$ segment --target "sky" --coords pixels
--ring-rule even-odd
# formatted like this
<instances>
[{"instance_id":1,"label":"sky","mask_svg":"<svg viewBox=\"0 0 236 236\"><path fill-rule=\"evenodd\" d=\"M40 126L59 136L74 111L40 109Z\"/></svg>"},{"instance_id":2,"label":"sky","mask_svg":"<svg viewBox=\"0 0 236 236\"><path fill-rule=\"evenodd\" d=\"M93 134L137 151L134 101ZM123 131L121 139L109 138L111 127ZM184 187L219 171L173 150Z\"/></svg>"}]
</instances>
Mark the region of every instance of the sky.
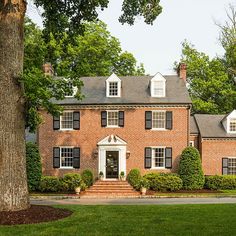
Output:
<instances>
[{"instance_id":1,"label":"sky","mask_svg":"<svg viewBox=\"0 0 236 236\"><path fill-rule=\"evenodd\" d=\"M205 53L212 57L223 54L223 50L218 40L220 31L215 22L223 24L227 20L226 11L231 3L236 6L235 0L179 0L175 1L171 0L161 0L161 5L163 9L162 13L158 17L152 26L145 24L142 18L138 18L133 26L123 25L118 22L118 19L121 14L121 10L122 0L110 0L109 8L99 12L99 18L106 23L111 34L119 39L123 50L133 54L139 63L143 62L147 74L153 75L159 72L165 75L170 74L174 74L173 67L175 61L179 61L181 54L181 43L186 40L194 45L197 50ZM42 27L42 19L35 8L30 3L26 14L36 23Z\"/></svg>"}]
</instances>

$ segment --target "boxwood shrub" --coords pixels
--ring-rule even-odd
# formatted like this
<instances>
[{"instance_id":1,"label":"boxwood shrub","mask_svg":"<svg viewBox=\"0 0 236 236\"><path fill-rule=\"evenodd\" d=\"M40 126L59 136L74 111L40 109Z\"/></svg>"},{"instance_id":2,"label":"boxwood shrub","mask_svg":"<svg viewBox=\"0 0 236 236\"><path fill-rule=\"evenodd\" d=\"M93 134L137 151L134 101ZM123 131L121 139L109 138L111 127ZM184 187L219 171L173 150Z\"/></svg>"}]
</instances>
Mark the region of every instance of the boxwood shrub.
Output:
<instances>
[{"instance_id":1,"label":"boxwood shrub","mask_svg":"<svg viewBox=\"0 0 236 236\"><path fill-rule=\"evenodd\" d=\"M225 175L221 176L217 175L213 175L215 176L206 176L205 181L205 188L213 190L225 190L236 189L236 175Z\"/></svg>"},{"instance_id":2,"label":"boxwood shrub","mask_svg":"<svg viewBox=\"0 0 236 236\"><path fill-rule=\"evenodd\" d=\"M42 176L41 179L39 186L39 190L42 192L58 192L62 190L62 185L60 180L59 179L59 178L52 176Z\"/></svg>"},{"instance_id":3,"label":"boxwood shrub","mask_svg":"<svg viewBox=\"0 0 236 236\"><path fill-rule=\"evenodd\" d=\"M42 168L41 161L38 148L36 144L29 142L27 143L26 144L26 160L27 178L29 191L35 191L38 189L42 174Z\"/></svg>"},{"instance_id":4,"label":"boxwood shrub","mask_svg":"<svg viewBox=\"0 0 236 236\"><path fill-rule=\"evenodd\" d=\"M136 189L138 190L140 187L140 181L142 177L141 178L140 170L138 169L132 169L127 176L127 180L130 184L132 186Z\"/></svg>"},{"instance_id":5,"label":"boxwood shrub","mask_svg":"<svg viewBox=\"0 0 236 236\"><path fill-rule=\"evenodd\" d=\"M196 190L201 189L205 186L204 185L205 180L202 168L200 157L200 155L197 149L193 147L188 147L183 150L180 160L179 169L179 174L183 182L183 189L190 190Z\"/></svg>"},{"instance_id":6,"label":"boxwood shrub","mask_svg":"<svg viewBox=\"0 0 236 236\"><path fill-rule=\"evenodd\" d=\"M88 169L87 169L83 171L81 175L83 182L87 185L85 186L89 187L93 185L94 177L92 171Z\"/></svg>"},{"instance_id":7,"label":"boxwood shrub","mask_svg":"<svg viewBox=\"0 0 236 236\"><path fill-rule=\"evenodd\" d=\"M66 173L60 181L61 183L61 190L63 191L74 192L75 187L77 187L81 185L82 181L81 175L76 173L68 173L67 175Z\"/></svg>"},{"instance_id":8,"label":"boxwood shrub","mask_svg":"<svg viewBox=\"0 0 236 236\"><path fill-rule=\"evenodd\" d=\"M183 183L180 177L176 174L169 173L167 174L150 173L143 176L149 181L150 189L156 191L176 191L181 189L183 185Z\"/></svg>"}]
</instances>

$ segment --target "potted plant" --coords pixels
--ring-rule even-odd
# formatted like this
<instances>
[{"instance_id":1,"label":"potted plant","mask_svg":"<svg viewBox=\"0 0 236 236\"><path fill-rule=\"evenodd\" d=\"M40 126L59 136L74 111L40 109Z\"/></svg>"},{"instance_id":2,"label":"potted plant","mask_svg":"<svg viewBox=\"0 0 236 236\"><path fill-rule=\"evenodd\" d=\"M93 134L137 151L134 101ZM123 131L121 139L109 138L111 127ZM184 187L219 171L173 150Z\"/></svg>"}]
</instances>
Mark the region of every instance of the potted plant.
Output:
<instances>
[{"instance_id":1,"label":"potted plant","mask_svg":"<svg viewBox=\"0 0 236 236\"><path fill-rule=\"evenodd\" d=\"M75 190L76 194L80 194L81 190L81 188L82 187L79 186L75 187Z\"/></svg>"},{"instance_id":2,"label":"potted plant","mask_svg":"<svg viewBox=\"0 0 236 236\"><path fill-rule=\"evenodd\" d=\"M142 194L142 195L146 195L147 188L148 190L150 186L150 185L148 180L144 178L143 177L140 181L140 190Z\"/></svg>"},{"instance_id":3,"label":"potted plant","mask_svg":"<svg viewBox=\"0 0 236 236\"><path fill-rule=\"evenodd\" d=\"M124 171L121 171L120 174L120 178L123 182L125 179L125 175Z\"/></svg>"},{"instance_id":4,"label":"potted plant","mask_svg":"<svg viewBox=\"0 0 236 236\"><path fill-rule=\"evenodd\" d=\"M99 174L99 178L100 180L104 180L104 175L102 171L100 171Z\"/></svg>"}]
</instances>

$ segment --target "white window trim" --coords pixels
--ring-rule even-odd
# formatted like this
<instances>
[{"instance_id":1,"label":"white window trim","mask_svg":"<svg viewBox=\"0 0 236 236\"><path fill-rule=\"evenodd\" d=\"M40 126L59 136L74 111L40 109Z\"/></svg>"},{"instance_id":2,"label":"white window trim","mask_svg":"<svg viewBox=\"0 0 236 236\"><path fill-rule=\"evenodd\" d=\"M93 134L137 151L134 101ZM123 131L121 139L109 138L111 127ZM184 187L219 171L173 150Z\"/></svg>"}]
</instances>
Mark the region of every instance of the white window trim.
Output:
<instances>
[{"instance_id":1,"label":"white window trim","mask_svg":"<svg viewBox=\"0 0 236 236\"><path fill-rule=\"evenodd\" d=\"M72 89L73 91L72 95L65 95L65 98L73 98L77 92L77 87L76 87L72 85ZM71 82L69 80L71 79L69 78L64 78L65 81L69 82Z\"/></svg>"},{"instance_id":2,"label":"white window trim","mask_svg":"<svg viewBox=\"0 0 236 236\"><path fill-rule=\"evenodd\" d=\"M61 151L62 148L71 148L72 149L72 153L73 151L74 146L59 146L60 150L60 165L59 169L71 169L69 170L74 169L76 169L72 166L70 167L66 167L62 166L61 161L62 160L61 155L62 152Z\"/></svg>"},{"instance_id":3,"label":"white window trim","mask_svg":"<svg viewBox=\"0 0 236 236\"><path fill-rule=\"evenodd\" d=\"M72 126L72 128L61 128L62 126L62 115L60 115L60 130L65 131L70 131L74 130ZM72 114L72 119L73 117L73 112L75 112L70 110L67 110L63 111L63 113L66 112L64 113L69 112L67 113L71 112ZM73 120L71 121L73 122ZM72 124L73 127L73 123Z\"/></svg>"},{"instance_id":4,"label":"white window trim","mask_svg":"<svg viewBox=\"0 0 236 236\"><path fill-rule=\"evenodd\" d=\"M106 81L106 97L114 98L119 97L121 97L121 81L116 74L113 73ZM117 84L117 88L118 90L117 93L118 91L117 95L110 95L110 82L116 82Z\"/></svg>"},{"instance_id":5,"label":"white window trim","mask_svg":"<svg viewBox=\"0 0 236 236\"><path fill-rule=\"evenodd\" d=\"M165 154L166 146L153 146L155 147L151 147L152 151L152 155L151 164L152 165L151 170L165 170L166 169L165 166L165 157L166 159ZM162 167L153 167L153 158L154 160L153 153L153 149L157 149L155 148L163 148L164 150L164 166Z\"/></svg>"},{"instance_id":6,"label":"white window trim","mask_svg":"<svg viewBox=\"0 0 236 236\"><path fill-rule=\"evenodd\" d=\"M236 157L227 157L228 159L229 162L229 159L236 159ZM226 175L230 175L232 174L228 174ZM228 167L229 169L229 166Z\"/></svg>"},{"instance_id":7,"label":"white window trim","mask_svg":"<svg viewBox=\"0 0 236 236\"><path fill-rule=\"evenodd\" d=\"M151 97L166 97L166 79L160 74L162 73L158 73L151 79L150 83L151 81L150 85L150 89ZM157 96L154 92L154 86L155 82L163 82L163 88L162 86L163 91L163 95L162 96L158 95Z\"/></svg>"},{"instance_id":8,"label":"white window trim","mask_svg":"<svg viewBox=\"0 0 236 236\"><path fill-rule=\"evenodd\" d=\"M166 110L152 110L152 129L150 130L157 131L167 131L166 126ZM164 112L165 114L165 128L153 128L153 112Z\"/></svg>"},{"instance_id":9,"label":"white window trim","mask_svg":"<svg viewBox=\"0 0 236 236\"><path fill-rule=\"evenodd\" d=\"M191 147L195 147L195 142L193 141L189 141L189 146Z\"/></svg>"},{"instance_id":10,"label":"white window trim","mask_svg":"<svg viewBox=\"0 0 236 236\"><path fill-rule=\"evenodd\" d=\"M120 128L119 123L119 110L108 110L106 111L107 113L107 124L106 128ZM118 114L118 125L108 125L108 113L110 112L117 112Z\"/></svg>"}]
</instances>

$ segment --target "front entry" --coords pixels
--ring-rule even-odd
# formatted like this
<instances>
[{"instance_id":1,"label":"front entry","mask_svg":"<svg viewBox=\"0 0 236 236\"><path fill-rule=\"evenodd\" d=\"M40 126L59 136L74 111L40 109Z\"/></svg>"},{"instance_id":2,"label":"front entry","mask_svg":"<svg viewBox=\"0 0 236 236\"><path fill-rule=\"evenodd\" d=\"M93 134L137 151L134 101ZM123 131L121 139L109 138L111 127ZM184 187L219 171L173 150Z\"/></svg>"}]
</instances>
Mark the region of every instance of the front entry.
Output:
<instances>
[{"instance_id":1,"label":"front entry","mask_svg":"<svg viewBox=\"0 0 236 236\"><path fill-rule=\"evenodd\" d=\"M106 151L106 178L116 178L116 180L119 176L119 151Z\"/></svg>"}]
</instances>

